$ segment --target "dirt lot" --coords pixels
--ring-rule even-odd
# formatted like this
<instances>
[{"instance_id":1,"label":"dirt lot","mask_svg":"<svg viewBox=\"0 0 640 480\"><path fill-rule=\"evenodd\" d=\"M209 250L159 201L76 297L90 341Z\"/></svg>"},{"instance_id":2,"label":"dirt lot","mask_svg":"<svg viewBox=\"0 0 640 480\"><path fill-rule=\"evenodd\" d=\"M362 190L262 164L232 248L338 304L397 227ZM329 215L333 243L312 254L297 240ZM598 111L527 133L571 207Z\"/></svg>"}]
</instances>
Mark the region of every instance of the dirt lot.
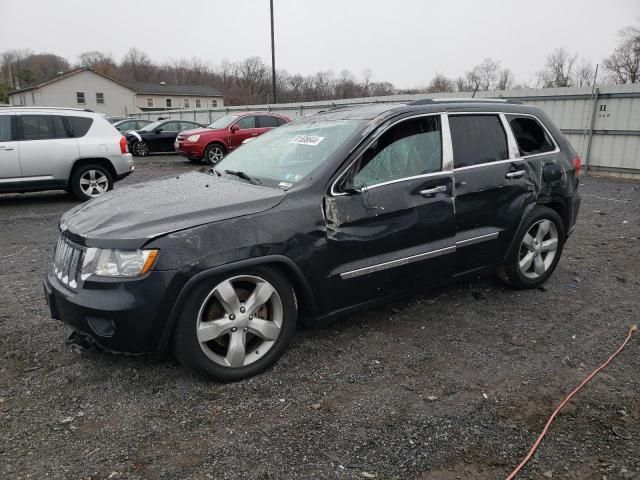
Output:
<instances>
[{"instance_id":1,"label":"dirt lot","mask_svg":"<svg viewBox=\"0 0 640 480\"><path fill-rule=\"evenodd\" d=\"M68 327L50 319L40 284L49 266L60 214L78 202L65 193L0 196L0 478L254 479L311 478L445 479L503 479L528 450L556 403L621 343L631 323L640 322L640 182L584 179L581 217L554 276L543 289L516 293L490 278L432 291L373 310L363 311L325 329L299 331L290 350L273 369L258 377L236 384L215 384L197 379L168 357L125 357L99 353L79 354L64 345ZM640 334L623 353L572 402L551 429L536 457L518 478L640 479ZM123 183L137 182L195 168L177 157L160 157L138 162L138 170Z\"/></svg>"}]
</instances>

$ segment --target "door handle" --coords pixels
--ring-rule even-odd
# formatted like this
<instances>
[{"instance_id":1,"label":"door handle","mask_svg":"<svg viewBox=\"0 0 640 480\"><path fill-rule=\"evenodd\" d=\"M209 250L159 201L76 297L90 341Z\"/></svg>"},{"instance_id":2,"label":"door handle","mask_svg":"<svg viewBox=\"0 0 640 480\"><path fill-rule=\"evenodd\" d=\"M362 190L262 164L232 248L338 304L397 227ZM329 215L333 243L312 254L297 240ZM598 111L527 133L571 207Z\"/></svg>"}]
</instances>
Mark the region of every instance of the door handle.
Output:
<instances>
[{"instance_id":1,"label":"door handle","mask_svg":"<svg viewBox=\"0 0 640 480\"><path fill-rule=\"evenodd\" d=\"M251 136L254 137L254 136L258 136L258 135L257 131L256 133L252 133Z\"/></svg>"},{"instance_id":2,"label":"door handle","mask_svg":"<svg viewBox=\"0 0 640 480\"><path fill-rule=\"evenodd\" d=\"M12 147L0 146L0 150L10 151L15 149Z\"/></svg>"},{"instance_id":3,"label":"door handle","mask_svg":"<svg viewBox=\"0 0 640 480\"><path fill-rule=\"evenodd\" d=\"M432 188L419 191L419 194L426 197L432 196L438 193L442 193L447 191L447 186L443 185Z\"/></svg>"},{"instance_id":4,"label":"door handle","mask_svg":"<svg viewBox=\"0 0 640 480\"><path fill-rule=\"evenodd\" d=\"M521 178L526 173L525 170L519 170L517 171L506 173L505 177L508 179L514 179Z\"/></svg>"}]
</instances>

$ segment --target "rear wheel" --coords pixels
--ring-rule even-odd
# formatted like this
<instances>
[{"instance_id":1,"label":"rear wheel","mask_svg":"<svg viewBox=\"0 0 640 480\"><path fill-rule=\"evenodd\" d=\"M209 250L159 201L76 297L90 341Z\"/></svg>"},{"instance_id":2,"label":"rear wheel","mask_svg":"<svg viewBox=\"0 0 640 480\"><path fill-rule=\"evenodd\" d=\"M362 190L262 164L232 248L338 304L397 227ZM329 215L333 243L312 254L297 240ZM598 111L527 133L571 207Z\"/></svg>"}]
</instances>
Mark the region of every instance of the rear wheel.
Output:
<instances>
[{"instance_id":1,"label":"rear wheel","mask_svg":"<svg viewBox=\"0 0 640 480\"><path fill-rule=\"evenodd\" d=\"M136 156L145 157L143 156L148 156L150 152L150 148L148 144L144 141L139 141L133 144L132 153Z\"/></svg>"},{"instance_id":2,"label":"rear wheel","mask_svg":"<svg viewBox=\"0 0 640 480\"><path fill-rule=\"evenodd\" d=\"M517 246L509 255L508 259L498 272L507 283L519 289L536 288L546 281L551 275L555 269L562 253L565 235L564 226L561 218L555 211L547 207L538 206L530 213L525 221L525 227L518 235L515 241Z\"/></svg>"},{"instance_id":3,"label":"rear wheel","mask_svg":"<svg viewBox=\"0 0 640 480\"><path fill-rule=\"evenodd\" d=\"M204 154L204 162L210 165L214 165L224 158L225 154L225 150L221 145L217 144L211 144L206 147Z\"/></svg>"},{"instance_id":4,"label":"rear wheel","mask_svg":"<svg viewBox=\"0 0 640 480\"><path fill-rule=\"evenodd\" d=\"M72 192L80 199L84 201L100 196L113 188L113 179L109 171L104 166L93 164L88 164L79 167L74 171L70 180Z\"/></svg>"},{"instance_id":5,"label":"rear wheel","mask_svg":"<svg viewBox=\"0 0 640 480\"><path fill-rule=\"evenodd\" d=\"M249 270L226 276L222 276L199 285L190 296L178 319L174 339L174 352L179 361L204 377L224 381L237 381L260 373L276 362L286 349L294 333L297 315L292 287L285 276L276 269L257 267Z\"/></svg>"}]
</instances>

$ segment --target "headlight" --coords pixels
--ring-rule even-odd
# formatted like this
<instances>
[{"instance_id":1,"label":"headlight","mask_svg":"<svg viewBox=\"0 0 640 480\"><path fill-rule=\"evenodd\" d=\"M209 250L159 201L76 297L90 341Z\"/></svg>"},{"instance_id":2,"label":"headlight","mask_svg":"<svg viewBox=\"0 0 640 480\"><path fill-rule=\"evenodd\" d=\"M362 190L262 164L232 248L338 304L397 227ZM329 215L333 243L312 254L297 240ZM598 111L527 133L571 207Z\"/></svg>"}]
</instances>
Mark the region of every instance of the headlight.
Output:
<instances>
[{"instance_id":1,"label":"headlight","mask_svg":"<svg viewBox=\"0 0 640 480\"><path fill-rule=\"evenodd\" d=\"M191 136L187 137L186 141L193 142L197 142L200 136L201 135L189 135Z\"/></svg>"},{"instance_id":2,"label":"headlight","mask_svg":"<svg viewBox=\"0 0 640 480\"><path fill-rule=\"evenodd\" d=\"M82 278L83 280L92 275L115 277L134 277L139 276L149 271L153 265L159 250L152 249L146 250L123 250L92 248L88 248L85 253L82 269Z\"/></svg>"}]
</instances>

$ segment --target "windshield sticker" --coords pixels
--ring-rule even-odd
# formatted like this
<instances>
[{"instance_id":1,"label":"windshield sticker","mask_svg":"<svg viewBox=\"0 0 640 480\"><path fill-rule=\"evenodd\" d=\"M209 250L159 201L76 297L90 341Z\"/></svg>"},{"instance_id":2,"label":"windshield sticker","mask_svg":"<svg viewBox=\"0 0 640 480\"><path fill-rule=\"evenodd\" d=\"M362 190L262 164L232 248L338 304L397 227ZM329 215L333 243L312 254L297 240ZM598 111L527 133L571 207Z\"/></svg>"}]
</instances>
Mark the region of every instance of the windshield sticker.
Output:
<instances>
[{"instance_id":1,"label":"windshield sticker","mask_svg":"<svg viewBox=\"0 0 640 480\"><path fill-rule=\"evenodd\" d=\"M326 137L322 137L311 135L298 135L292 139L289 143L292 144L308 145L312 146L316 146Z\"/></svg>"},{"instance_id":2,"label":"windshield sticker","mask_svg":"<svg viewBox=\"0 0 640 480\"><path fill-rule=\"evenodd\" d=\"M280 182L279 185L279 187L288 188L292 187L293 184L292 183L284 182Z\"/></svg>"}]
</instances>

